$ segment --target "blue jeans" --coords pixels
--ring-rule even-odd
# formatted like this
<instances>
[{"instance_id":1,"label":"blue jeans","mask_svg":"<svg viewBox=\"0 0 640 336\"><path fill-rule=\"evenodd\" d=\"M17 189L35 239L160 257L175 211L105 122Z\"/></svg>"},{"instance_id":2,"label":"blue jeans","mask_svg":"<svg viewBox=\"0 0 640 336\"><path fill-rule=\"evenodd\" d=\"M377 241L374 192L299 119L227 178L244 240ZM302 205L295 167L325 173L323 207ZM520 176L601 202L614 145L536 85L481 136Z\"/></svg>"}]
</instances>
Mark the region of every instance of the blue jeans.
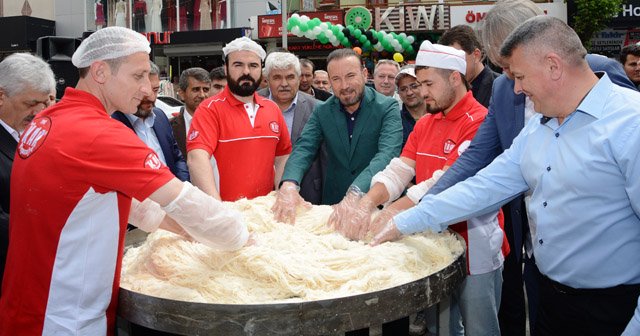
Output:
<instances>
[{"instance_id":1,"label":"blue jeans","mask_svg":"<svg viewBox=\"0 0 640 336\"><path fill-rule=\"evenodd\" d=\"M487 273L476 275L468 275L458 289L454 291L451 298L450 317L450 335L455 336L463 335L470 336L500 336L500 329L498 319L498 312L501 298L502 278L502 266L498 269Z\"/></svg>"}]
</instances>

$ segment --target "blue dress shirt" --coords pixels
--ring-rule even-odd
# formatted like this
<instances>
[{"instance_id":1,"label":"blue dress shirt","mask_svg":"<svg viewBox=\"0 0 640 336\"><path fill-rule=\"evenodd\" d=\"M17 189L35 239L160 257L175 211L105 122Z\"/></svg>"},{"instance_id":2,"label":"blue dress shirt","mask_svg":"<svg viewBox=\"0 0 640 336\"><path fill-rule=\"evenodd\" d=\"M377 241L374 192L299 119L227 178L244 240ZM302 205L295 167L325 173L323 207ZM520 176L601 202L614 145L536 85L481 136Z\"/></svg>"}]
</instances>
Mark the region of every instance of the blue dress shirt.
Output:
<instances>
[{"instance_id":1,"label":"blue dress shirt","mask_svg":"<svg viewBox=\"0 0 640 336\"><path fill-rule=\"evenodd\" d=\"M155 122L156 117L155 113L151 113L146 119L142 119L132 114L125 114L133 126L134 131L143 142L156 153L161 161L166 165L166 161L161 147L157 136L154 131L153 126Z\"/></svg>"},{"instance_id":2,"label":"blue dress shirt","mask_svg":"<svg viewBox=\"0 0 640 336\"><path fill-rule=\"evenodd\" d=\"M297 104L298 96L299 93L296 93L295 97L293 98L292 102L288 108L283 111L282 112L286 124L289 132L290 137L292 132L293 127L293 123L295 108ZM272 95L271 91L269 89L269 94L268 99L269 99L275 102Z\"/></svg>"},{"instance_id":3,"label":"blue dress shirt","mask_svg":"<svg viewBox=\"0 0 640 336\"><path fill-rule=\"evenodd\" d=\"M417 206L394 217L394 221L401 233L408 234L426 230L440 231L451 224L495 210L524 191L532 193L528 208L533 240L533 251L540 271L551 279L576 288L606 288L624 284L640 284L640 264L637 259L640 251L640 94L613 84L605 74L592 89L575 111L559 125L557 119L544 120L539 114L532 119L515 139L512 146L474 176L436 195L426 195ZM626 330L635 335L640 334L640 307Z\"/></svg>"}]
</instances>

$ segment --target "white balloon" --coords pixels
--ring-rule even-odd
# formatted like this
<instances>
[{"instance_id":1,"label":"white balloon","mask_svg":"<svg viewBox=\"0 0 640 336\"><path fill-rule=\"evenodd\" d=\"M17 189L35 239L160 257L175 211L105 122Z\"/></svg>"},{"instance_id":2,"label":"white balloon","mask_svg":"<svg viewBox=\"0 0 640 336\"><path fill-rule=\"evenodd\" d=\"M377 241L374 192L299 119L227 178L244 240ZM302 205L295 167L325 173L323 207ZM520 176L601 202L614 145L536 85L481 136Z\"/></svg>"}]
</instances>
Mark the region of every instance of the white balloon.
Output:
<instances>
[{"instance_id":1,"label":"white balloon","mask_svg":"<svg viewBox=\"0 0 640 336\"><path fill-rule=\"evenodd\" d=\"M389 35L385 35L384 38L385 39L390 42L393 43L391 42L395 40L392 35L388 34Z\"/></svg>"},{"instance_id":2,"label":"white balloon","mask_svg":"<svg viewBox=\"0 0 640 336\"><path fill-rule=\"evenodd\" d=\"M314 37L321 33L322 31L322 29L318 26L317 26L313 28L312 32L314 36Z\"/></svg>"},{"instance_id":3,"label":"white balloon","mask_svg":"<svg viewBox=\"0 0 640 336\"><path fill-rule=\"evenodd\" d=\"M322 22L319 26L323 31L325 30L329 30L327 29L329 28L326 22Z\"/></svg>"},{"instance_id":4,"label":"white balloon","mask_svg":"<svg viewBox=\"0 0 640 336\"><path fill-rule=\"evenodd\" d=\"M333 44L333 46L337 46L341 43L338 41L337 40L337 39L333 41L331 41L332 46Z\"/></svg>"},{"instance_id":5,"label":"white balloon","mask_svg":"<svg viewBox=\"0 0 640 336\"><path fill-rule=\"evenodd\" d=\"M298 18L299 20L300 17L298 13L295 13L291 15L291 18Z\"/></svg>"},{"instance_id":6,"label":"white balloon","mask_svg":"<svg viewBox=\"0 0 640 336\"><path fill-rule=\"evenodd\" d=\"M394 50L397 52L401 52L403 50L401 45L396 45L398 46L394 46Z\"/></svg>"},{"instance_id":7,"label":"white balloon","mask_svg":"<svg viewBox=\"0 0 640 336\"><path fill-rule=\"evenodd\" d=\"M402 32L404 33L397 34L403 38L406 38L407 37L406 33Z\"/></svg>"},{"instance_id":8,"label":"white balloon","mask_svg":"<svg viewBox=\"0 0 640 336\"><path fill-rule=\"evenodd\" d=\"M337 41L337 37L335 35L331 35L333 36L328 37L328 39L333 45L333 42Z\"/></svg>"},{"instance_id":9,"label":"white balloon","mask_svg":"<svg viewBox=\"0 0 640 336\"><path fill-rule=\"evenodd\" d=\"M309 39L315 39L315 35L312 33L314 32L309 30L304 33L304 36Z\"/></svg>"},{"instance_id":10,"label":"white balloon","mask_svg":"<svg viewBox=\"0 0 640 336\"><path fill-rule=\"evenodd\" d=\"M301 30L298 26L295 26L291 28L291 33L299 37L302 37L304 33Z\"/></svg>"},{"instance_id":11,"label":"white balloon","mask_svg":"<svg viewBox=\"0 0 640 336\"><path fill-rule=\"evenodd\" d=\"M410 44L412 44L416 41L415 40L414 36L409 36L408 35L407 40Z\"/></svg>"},{"instance_id":12,"label":"white balloon","mask_svg":"<svg viewBox=\"0 0 640 336\"><path fill-rule=\"evenodd\" d=\"M302 23L306 23L311 19L308 16L304 15L303 14L300 18L300 22Z\"/></svg>"},{"instance_id":13,"label":"white balloon","mask_svg":"<svg viewBox=\"0 0 640 336\"><path fill-rule=\"evenodd\" d=\"M328 30L324 31L326 37L330 39L331 37L335 37L335 36L331 30Z\"/></svg>"}]
</instances>

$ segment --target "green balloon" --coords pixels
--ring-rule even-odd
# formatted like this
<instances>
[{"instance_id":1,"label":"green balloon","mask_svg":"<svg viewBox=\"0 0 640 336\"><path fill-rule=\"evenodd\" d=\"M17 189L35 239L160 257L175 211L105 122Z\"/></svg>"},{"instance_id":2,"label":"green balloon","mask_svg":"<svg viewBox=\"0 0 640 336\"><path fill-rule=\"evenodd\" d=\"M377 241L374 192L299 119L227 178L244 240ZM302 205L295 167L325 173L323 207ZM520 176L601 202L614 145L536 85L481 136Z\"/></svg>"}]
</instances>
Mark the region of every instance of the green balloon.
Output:
<instances>
[{"instance_id":1,"label":"green balloon","mask_svg":"<svg viewBox=\"0 0 640 336\"><path fill-rule=\"evenodd\" d=\"M357 40L358 39L362 36L362 33L360 29L355 29L355 31L353 33Z\"/></svg>"},{"instance_id":2,"label":"green balloon","mask_svg":"<svg viewBox=\"0 0 640 336\"><path fill-rule=\"evenodd\" d=\"M409 54L415 53L414 52L414 50L412 46L410 44L406 49L405 47L405 52Z\"/></svg>"},{"instance_id":3,"label":"green balloon","mask_svg":"<svg viewBox=\"0 0 640 336\"><path fill-rule=\"evenodd\" d=\"M309 28L308 24L302 23L301 24L300 22L299 27L302 32L307 32L305 31L309 30Z\"/></svg>"},{"instance_id":4,"label":"green balloon","mask_svg":"<svg viewBox=\"0 0 640 336\"><path fill-rule=\"evenodd\" d=\"M406 50L407 50L410 45L411 47L411 44L405 39L401 41L401 45L405 51Z\"/></svg>"},{"instance_id":5,"label":"green balloon","mask_svg":"<svg viewBox=\"0 0 640 336\"><path fill-rule=\"evenodd\" d=\"M360 42L364 44L366 42L368 42L367 36L365 35L360 35L360 37L358 38Z\"/></svg>"},{"instance_id":6,"label":"green balloon","mask_svg":"<svg viewBox=\"0 0 640 336\"><path fill-rule=\"evenodd\" d=\"M309 21L313 22L314 26L314 27L320 25L321 21L319 18L313 18L313 19Z\"/></svg>"},{"instance_id":7,"label":"green balloon","mask_svg":"<svg viewBox=\"0 0 640 336\"><path fill-rule=\"evenodd\" d=\"M363 48L366 50L370 50L372 49L372 45L370 41L367 40L366 42L363 42Z\"/></svg>"},{"instance_id":8,"label":"green balloon","mask_svg":"<svg viewBox=\"0 0 640 336\"><path fill-rule=\"evenodd\" d=\"M352 25L348 25L346 28L353 34L354 32L354 26Z\"/></svg>"}]
</instances>

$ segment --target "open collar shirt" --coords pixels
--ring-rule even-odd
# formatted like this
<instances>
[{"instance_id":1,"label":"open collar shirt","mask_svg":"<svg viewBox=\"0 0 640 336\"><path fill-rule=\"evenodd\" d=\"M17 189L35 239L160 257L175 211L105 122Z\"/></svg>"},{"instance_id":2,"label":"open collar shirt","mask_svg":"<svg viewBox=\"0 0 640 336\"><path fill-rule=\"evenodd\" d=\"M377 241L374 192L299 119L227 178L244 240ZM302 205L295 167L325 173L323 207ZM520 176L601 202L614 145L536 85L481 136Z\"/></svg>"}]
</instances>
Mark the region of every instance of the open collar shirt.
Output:
<instances>
[{"instance_id":1,"label":"open collar shirt","mask_svg":"<svg viewBox=\"0 0 640 336\"><path fill-rule=\"evenodd\" d=\"M299 92L297 92L288 108L282 111L286 124L288 128L289 134L291 137L293 126L293 122L295 109L297 105L298 95L299 97ZM269 99L275 102L272 95L271 90L269 90L269 94L268 99Z\"/></svg>"},{"instance_id":2,"label":"open collar shirt","mask_svg":"<svg viewBox=\"0 0 640 336\"><path fill-rule=\"evenodd\" d=\"M494 210L523 192L529 191L531 195L528 208L533 240L533 250L539 270L551 279L575 288L606 288L624 284L640 284L640 264L637 259L640 254L640 147L640 94L613 84L605 74L561 126L555 117L541 124L541 115L536 115L515 139L512 146L478 174L436 195L426 195L415 208L393 217L398 229L405 234L428 230L439 231L453 223ZM635 315L627 330L632 329L635 335L640 334L640 309L636 309Z\"/></svg>"},{"instance_id":3,"label":"open collar shirt","mask_svg":"<svg viewBox=\"0 0 640 336\"><path fill-rule=\"evenodd\" d=\"M157 154L160 160L166 165L166 158L165 158L157 136L153 127L156 117L155 113L152 112L147 118L143 119L136 116L132 114L125 114L133 126L135 132L142 141Z\"/></svg>"}]
</instances>

